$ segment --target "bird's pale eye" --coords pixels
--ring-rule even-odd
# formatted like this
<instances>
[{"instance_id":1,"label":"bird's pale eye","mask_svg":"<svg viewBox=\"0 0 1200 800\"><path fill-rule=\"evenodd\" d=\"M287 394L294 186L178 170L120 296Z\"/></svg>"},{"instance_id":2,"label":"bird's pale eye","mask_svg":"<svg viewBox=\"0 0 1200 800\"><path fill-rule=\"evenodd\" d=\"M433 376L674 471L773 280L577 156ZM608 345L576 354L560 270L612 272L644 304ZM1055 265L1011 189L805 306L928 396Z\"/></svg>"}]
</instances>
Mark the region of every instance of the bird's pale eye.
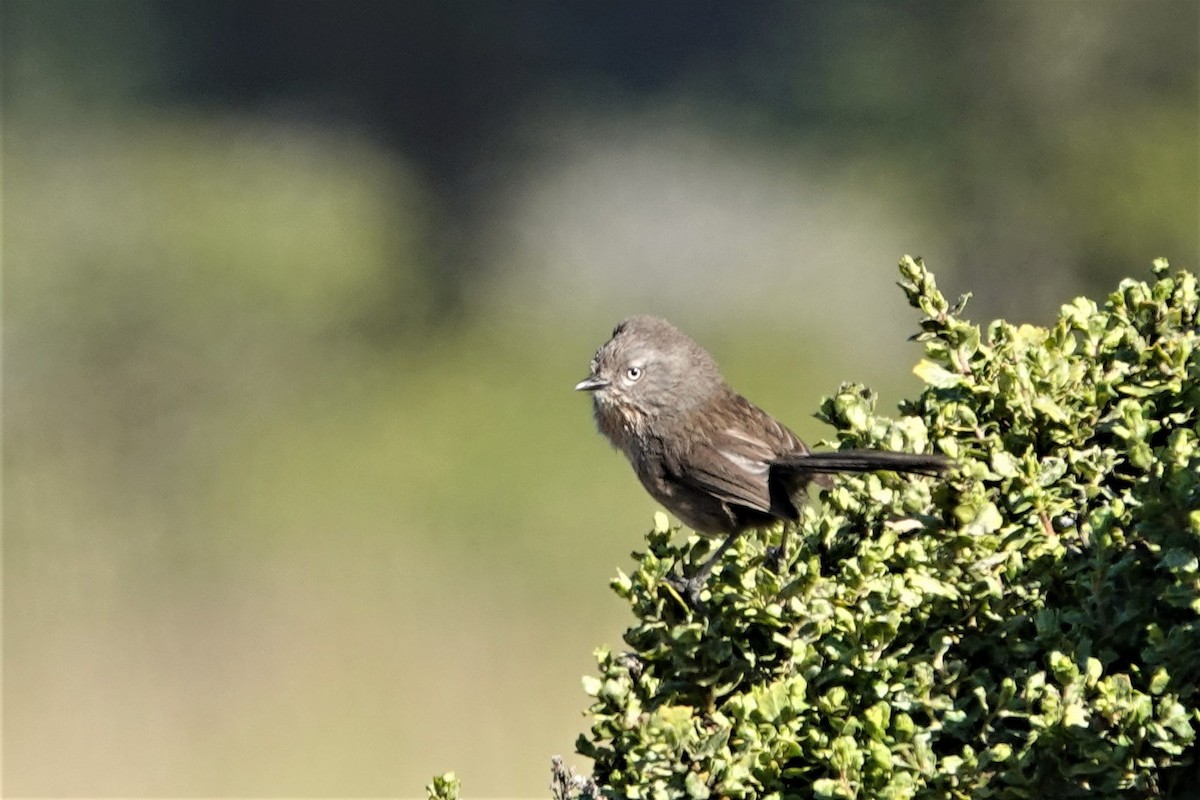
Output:
<instances>
[{"instance_id":1,"label":"bird's pale eye","mask_svg":"<svg viewBox=\"0 0 1200 800\"><path fill-rule=\"evenodd\" d=\"M631 382L635 382L641 378L644 370L638 366L629 366L626 371L626 378Z\"/></svg>"}]
</instances>

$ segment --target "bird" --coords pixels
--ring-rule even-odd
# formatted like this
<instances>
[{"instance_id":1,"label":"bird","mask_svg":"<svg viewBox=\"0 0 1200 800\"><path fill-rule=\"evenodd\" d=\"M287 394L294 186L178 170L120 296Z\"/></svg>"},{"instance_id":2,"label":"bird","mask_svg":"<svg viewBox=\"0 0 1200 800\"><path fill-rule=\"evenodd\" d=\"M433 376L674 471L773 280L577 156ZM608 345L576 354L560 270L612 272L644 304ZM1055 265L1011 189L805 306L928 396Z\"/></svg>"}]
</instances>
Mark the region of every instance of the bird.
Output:
<instances>
[{"instance_id":1,"label":"bird","mask_svg":"<svg viewBox=\"0 0 1200 800\"><path fill-rule=\"evenodd\" d=\"M860 449L813 452L793 431L734 390L723 377L711 353L664 318L641 314L621 321L593 357L587 376L573 388L591 394L595 425L612 446L624 454L647 493L685 524L707 538L726 537L709 558L692 577L673 579L673 584L695 602L706 580L729 547L746 531L766 527L780 521L796 523L809 483L830 487L832 473L890 471L935 476L949 467L952 461L943 455Z\"/></svg>"}]
</instances>

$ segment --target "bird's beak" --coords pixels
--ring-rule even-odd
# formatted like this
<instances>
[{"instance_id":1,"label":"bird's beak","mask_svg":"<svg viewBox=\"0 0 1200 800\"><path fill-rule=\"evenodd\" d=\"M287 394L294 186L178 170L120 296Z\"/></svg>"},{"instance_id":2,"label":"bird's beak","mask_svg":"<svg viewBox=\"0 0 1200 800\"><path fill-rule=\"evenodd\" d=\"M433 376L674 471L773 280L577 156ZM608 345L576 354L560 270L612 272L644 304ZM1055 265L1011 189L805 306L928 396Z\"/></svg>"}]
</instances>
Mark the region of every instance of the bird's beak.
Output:
<instances>
[{"instance_id":1,"label":"bird's beak","mask_svg":"<svg viewBox=\"0 0 1200 800\"><path fill-rule=\"evenodd\" d=\"M593 375L591 375L586 378L575 385L574 390L579 391L586 391L590 392L605 388L609 386L611 382Z\"/></svg>"}]
</instances>

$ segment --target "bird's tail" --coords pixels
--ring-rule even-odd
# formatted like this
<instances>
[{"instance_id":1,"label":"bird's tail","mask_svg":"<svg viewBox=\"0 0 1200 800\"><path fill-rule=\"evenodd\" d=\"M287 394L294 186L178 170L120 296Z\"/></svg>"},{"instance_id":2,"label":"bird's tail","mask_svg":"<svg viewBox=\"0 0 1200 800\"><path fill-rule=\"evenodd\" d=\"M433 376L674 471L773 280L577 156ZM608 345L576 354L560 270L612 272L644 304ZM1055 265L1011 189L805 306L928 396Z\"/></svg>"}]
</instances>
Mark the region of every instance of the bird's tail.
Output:
<instances>
[{"instance_id":1,"label":"bird's tail","mask_svg":"<svg viewBox=\"0 0 1200 800\"><path fill-rule=\"evenodd\" d=\"M953 465L952 460L943 455L933 454L921 454L869 449L853 449L848 450L813 452L784 457L775 461L773 466L813 475L843 472L860 472L891 471L936 476Z\"/></svg>"}]
</instances>

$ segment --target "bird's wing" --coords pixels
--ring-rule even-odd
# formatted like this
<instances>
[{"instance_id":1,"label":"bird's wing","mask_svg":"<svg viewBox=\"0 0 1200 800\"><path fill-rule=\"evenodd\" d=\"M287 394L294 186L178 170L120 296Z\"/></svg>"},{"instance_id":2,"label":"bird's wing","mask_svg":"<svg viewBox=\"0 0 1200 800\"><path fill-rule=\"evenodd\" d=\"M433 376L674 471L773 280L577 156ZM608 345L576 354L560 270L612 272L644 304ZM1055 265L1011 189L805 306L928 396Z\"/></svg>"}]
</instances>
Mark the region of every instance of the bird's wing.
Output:
<instances>
[{"instance_id":1,"label":"bird's wing","mask_svg":"<svg viewBox=\"0 0 1200 800\"><path fill-rule=\"evenodd\" d=\"M708 437L693 443L685 465L681 464L673 470L680 480L721 500L767 513L773 513L769 480L774 451L770 445L739 427L733 427L710 433Z\"/></svg>"}]
</instances>

